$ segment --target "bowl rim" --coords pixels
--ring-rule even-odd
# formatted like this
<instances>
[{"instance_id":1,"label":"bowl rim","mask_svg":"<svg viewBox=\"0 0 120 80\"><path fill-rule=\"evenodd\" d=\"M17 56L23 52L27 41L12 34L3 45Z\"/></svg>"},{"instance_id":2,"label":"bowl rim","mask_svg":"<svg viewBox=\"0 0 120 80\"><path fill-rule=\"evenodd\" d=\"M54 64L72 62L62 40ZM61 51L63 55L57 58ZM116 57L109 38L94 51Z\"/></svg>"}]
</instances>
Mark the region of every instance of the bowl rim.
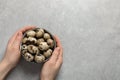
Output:
<instances>
[{"instance_id":1,"label":"bowl rim","mask_svg":"<svg viewBox=\"0 0 120 80\"><path fill-rule=\"evenodd\" d=\"M53 40L54 43L53 52L54 50L57 46L56 40L55 39L53 35L54 34L50 34L52 33L47 30L43 28L37 27L36 28L28 30L23 33L23 35L22 40L26 34L25 35L26 32L31 30L42 29L47 33L49 33L51 37ZM44 63L48 61L52 55L48 58L42 62L40 63L38 63L34 61L30 62L26 60L25 59L21 52L22 51L21 46L22 46L22 42L21 40L20 47L20 52L25 61L31 63L40 64Z\"/></svg>"}]
</instances>

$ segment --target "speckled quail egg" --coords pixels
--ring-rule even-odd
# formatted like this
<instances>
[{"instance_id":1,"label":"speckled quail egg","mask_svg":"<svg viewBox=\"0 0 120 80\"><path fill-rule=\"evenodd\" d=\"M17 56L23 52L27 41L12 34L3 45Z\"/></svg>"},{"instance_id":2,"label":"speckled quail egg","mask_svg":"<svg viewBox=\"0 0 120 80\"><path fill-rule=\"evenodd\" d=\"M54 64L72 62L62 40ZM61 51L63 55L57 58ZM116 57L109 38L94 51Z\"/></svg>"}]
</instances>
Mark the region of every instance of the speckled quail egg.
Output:
<instances>
[{"instance_id":1,"label":"speckled quail egg","mask_svg":"<svg viewBox=\"0 0 120 80\"><path fill-rule=\"evenodd\" d=\"M48 49L49 47L47 43L45 42L41 42L39 46L39 49L43 51Z\"/></svg>"},{"instance_id":2,"label":"speckled quail egg","mask_svg":"<svg viewBox=\"0 0 120 80\"><path fill-rule=\"evenodd\" d=\"M54 46L54 41L52 39L48 39L47 42L47 43L50 47L51 48L55 47Z\"/></svg>"},{"instance_id":3,"label":"speckled quail egg","mask_svg":"<svg viewBox=\"0 0 120 80\"><path fill-rule=\"evenodd\" d=\"M27 53L24 54L24 56L25 60L30 62L33 61L34 57L34 56L27 52Z\"/></svg>"},{"instance_id":4,"label":"speckled quail egg","mask_svg":"<svg viewBox=\"0 0 120 80\"><path fill-rule=\"evenodd\" d=\"M27 51L27 49L25 49L21 51L22 55L24 56L24 55Z\"/></svg>"},{"instance_id":5,"label":"speckled quail egg","mask_svg":"<svg viewBox=\"0 0 120 80\"><path fill-rule=\"evenodd\" d=\"M37 42L36 38L32 37L28 37L27 42L30 43L36 44Z\"/></svg>"},{"instance_id":6,"label":"speckled quail egg","mask_svg":"<svg viewBox=\"0 0 120 80\"><path fill-rule=\"evenodd\" d=\"M44 61L45 59L46 58L42 55L35 55L35 61L38 63L40 63Z\"/></svg>"},{"instance_id":7,"label":"speckled quail egg","mask_svg":"<svg viewBox=\"0 0 120 80\"><path fill-rule=\"evenodd\" d=\"M34 37L36 34L36 32L32 30L30 30L26 32L26 35L29 37Z\"/></svg>"},{"instance_id":8,"label":"speckled quail egg","mask_svg":"<svg viewBox=\"0 0 120 80\"><path fill-rule=\"evenodd\" d=\"M52 51L53 50L49 49L47 51L43 53L44 56L48 58L49 57L52 55Z\"/></svg>"},{"instance_id":9,"label":"speckled quail egg","mask_svg":"<svg viewBox=\"0 0 120 80\"><path fill-rule=\"evenodd\" d=\"M28 39L25 37L22 39L22 43L26 43Z\"/></svg>"},{"instance_id":10,"label":"speckled quail egg","mask_svg":"<svg viewBox=\"0 0 120 80\"><path fill-rule=\"evenodd\" d=\"M32 54L38 54L39 52L39 51L38 47L37 47L33 45L28 45L28 51Z\"/></svg>"},{"instance_id":11,"label":"speckled quail egg","mask_svg":"<svg viewBox=\"0 0 120 80\"><path fill-rule=\"evenodd\" d=\"M43 37L44 37L45 41L46 40L51 38L50 35L51 34L45 33Z\"/></svg>"},{"instance_id":12,"label":"speckled quail egg","mask_svg":"<svg viewBox=\"0 0 120 80\"><path fill-rule=\"evenodd\" d=\"M37 40L37 45L41 44L39 43L46 41L42 38L41 38Z\"/></svg>"},{"instance_id":13,"label":"speckled quail egg","mask_svg":"<svg viewBox=\"0 0 120 80\"><path fill-rule=\"evenodd\" d=\"M21 46L22 51L23 50L27 50L27 44L26 46L25 44Z\"/></svg>"},{"instance_id":14,"label":"speckled quail egg","mask_svg":"<svg viewBox=\"0 0 120 80\"><path fill-rule=\"evenodd\" d=\"M37 29L36 36L37 38L41 38L44 34L44 30L42 29Z\"/></svg>"}]
</instances>

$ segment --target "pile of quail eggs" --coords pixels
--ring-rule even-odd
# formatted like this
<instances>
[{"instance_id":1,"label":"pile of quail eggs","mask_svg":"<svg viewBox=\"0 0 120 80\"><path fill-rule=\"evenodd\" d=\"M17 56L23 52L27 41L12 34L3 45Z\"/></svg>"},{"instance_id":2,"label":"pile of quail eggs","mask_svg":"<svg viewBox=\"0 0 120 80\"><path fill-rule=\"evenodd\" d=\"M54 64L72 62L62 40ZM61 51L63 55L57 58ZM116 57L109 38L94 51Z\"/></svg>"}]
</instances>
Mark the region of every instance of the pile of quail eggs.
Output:
<instances>
[{"instance_id":1,"label":"pile of quail eggs","mask_svg":"<svg viewBox=\"0 0 120 80\"><path fill-rule=\"evenodd\" d=\"M22 40L22 43L20 47L21 47L21 51L22 55L26 61L38 63L41 63L46 61L51 56L54 49L56 47L54 38L53 37L49 32L44 29L40 28L34 28L36 29L26 31L24 34L24 36Z\"/></svg>"}]
</instances>

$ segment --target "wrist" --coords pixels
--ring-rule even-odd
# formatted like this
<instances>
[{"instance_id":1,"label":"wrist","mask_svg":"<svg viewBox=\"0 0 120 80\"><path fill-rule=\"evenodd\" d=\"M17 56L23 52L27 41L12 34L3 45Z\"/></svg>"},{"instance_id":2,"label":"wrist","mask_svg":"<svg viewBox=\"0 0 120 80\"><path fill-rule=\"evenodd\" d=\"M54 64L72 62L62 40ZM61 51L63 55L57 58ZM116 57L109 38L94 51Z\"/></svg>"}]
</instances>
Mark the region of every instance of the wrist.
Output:
<instances>
[{"instance_id":1,"label":"wrist","mask_svg":"<svg viewBox=\"0 0 120 80\"><path fill-rule=\"evenodd\" d=\"M11 62L9 62L11 61L5 58L2 59L4 60L0 61L4 64L5 64L6 67L10 69L12 69L16 67L16 65Z\"/></svg>"},{"instance_id":2,"label":"wrist","mask_svg":"<svg viewBox=\"0 0 120 80\"><path fill-rule=\"evenodd\" d=\"M3 80L10 71L12 68L9 63L8 63L3 60L0 62L0 80Z\"/></svg>"},{"instance_id":3,"label":"wrist","mask_svg":"<svg viewBox=\"0 0 120 80\"><path fill-rule=\"evenodd\" d=\"M3 65L5 69L6 67L9 71L10 70L15 67L11 67L13 66L8 62L6 61L8 60L3 59L0 64L1 65Z\"/></svg>"},{"instance_id":4,"label":"wrist","mask_svg":"<svg viewBox=\"0 0 120 80\"><path fill-rule=\"evenodd\" d=\"M41 80L55 80L47 77L41 77Z\"/></svg>"}]
</instances>

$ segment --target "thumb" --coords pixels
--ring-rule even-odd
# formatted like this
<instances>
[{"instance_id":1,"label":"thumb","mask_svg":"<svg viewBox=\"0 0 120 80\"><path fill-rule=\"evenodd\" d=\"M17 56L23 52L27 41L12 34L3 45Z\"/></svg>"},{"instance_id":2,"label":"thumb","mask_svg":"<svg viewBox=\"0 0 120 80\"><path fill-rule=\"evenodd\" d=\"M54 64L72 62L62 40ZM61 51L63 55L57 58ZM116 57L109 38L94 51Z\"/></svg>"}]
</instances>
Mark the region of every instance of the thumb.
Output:
<instances>
[{"instance_id":1,"label":"thumb","mask_svg":"<svg viewBox=\"0 0 120 80\"><path fill-rule=\"evenodd\" d=\"M17 36L13 44L14 44L14 45L18 50L22 39L22 32L18 32Z\"/></svg>"}]
</instances>

